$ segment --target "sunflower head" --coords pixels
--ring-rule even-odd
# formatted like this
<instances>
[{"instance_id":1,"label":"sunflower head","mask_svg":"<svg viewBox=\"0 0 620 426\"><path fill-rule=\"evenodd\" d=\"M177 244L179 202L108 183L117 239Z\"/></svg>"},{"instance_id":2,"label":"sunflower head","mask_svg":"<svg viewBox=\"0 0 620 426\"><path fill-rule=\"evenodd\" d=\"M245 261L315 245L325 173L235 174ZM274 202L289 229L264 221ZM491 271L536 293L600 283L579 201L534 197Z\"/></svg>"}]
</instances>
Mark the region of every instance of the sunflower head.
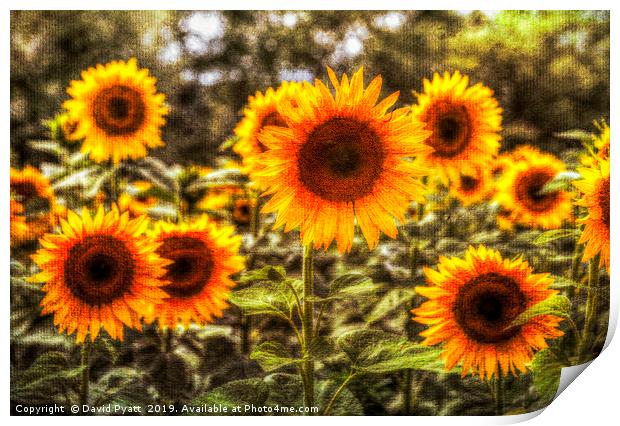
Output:
<instances>
[{"instance_id":1,"label":"sunflower head","mask_svg":"<svg viewBox=\"0 0 620 426\"><path fill-rule=\"evenodd\" d=\"M241 198L234 201L234 207L232 215L233 220L236 224L241 226L250 224L252 216L252 213L256 205L256 199Z\"/></svg>"},{"instance_id":2,"label":"sunflower head","mask_svg":"<svg viewBox=\"0 0 620 426\"><path fill-rule=\"evenodd\" d=\"M56 213L57 207L55 195L50 182L38 169L28 166L21 170L10 168L10 185L11 199L22 206L15 211L22 210L19 215L23 214L23 221L26 226L14 227L11 236L11 246L17 246L35 241L56 224Z\"/></svg>"},{"instance_id":3,"label":"sunflower head","mask_svg":"<svg viewBox=\"0 0 620 426\"><path fill-rule=\"evenodd\" d=\"M103 327L113 339L123 339L123 326L141 329L140 317L152 312L154 306L168 295L160 288L164 283L161 279L165 272L164 268L169 262L159 257L154 250L158 247L143 235L148 223L145 216L130 221L128 213L120 214L116 208L106 214L101 206L93 217L86 208L80 216L70 210L67 214L67 220L60 219L62 232L58 234L46 234L40 241L42 247L31 257L42 271L30 279L35 282L42 282L45 295L41 303L43 314L53 313L54 321L60 332L66 331L69 335L76 332L78 342L83 341L88 333L93 342Z\"/></svg>"},{"instance_id":4,"label":"sunflower head","mask_svg":"<svg viewBox=\"0 0 620 426\"><path fill-rule=\"evenodd\" d=\"M435 150L425 160L429 166L445 172L451 169L459 170L465 163L478 163L486 167L497 153L499 146L502 115L502 110L493 95L493 91L481 83L468 87L469 79L457 71L451 75L446 71L443 77L436 73L431 81L424 79L424 93L416 94L418 103L412 107L412 117L427 124L426 128L433 133L426 143Z\"/></svg>"},{"instance_id":5,"label":"sunflower head","mask_svg":"<svg viewBox=\"0 0 620 426\"><path fill-rule=\"evenodd\" d=\"M284 118L278 111L278 105L279 103L291 100L296 93L301 90L301 83L284 81L277 89L269 88L263 93L257 91L255 95L249 97L247 106L243 111L244 116L234 130L235 134L239 139L235 144L233 148L234 152L241 156L243 161L243 172L248 173L253 171L257 165L254 159L256 155L262 153L268 148L259 140L258 136L265 126L273 126L288 127Z\"/></svg>"},{"instance_id":6,"label":"sunflower head","mask_svg":"<svg viewBox=\"0 0 620 426\"><path fill-rule=\"evenodd\" d=\"M497 184L496 200L504 210L510 212L509 218L512 222L533 228L552 229L559 227L564 221L572 219L572 196L570 192L562 190L548 192L544 190L545 185L551 181L559 174L566 170L564 163L551 154L544 153L533 148L520 151L518 156L513 156L513 160Z\"/></svg>"},{"instance_id":7,"label":"sunflower head","mask_svg":"<svg viewBox=\"0 0 620 426\"><path fill-rule=\"evenodd\" d=\"M493 187L492 179L487 169L483 168L478 165L473 165L464 168L458 173L452 173L450 192L456 198L465 206L480 202L488 197Z\"/></svg>"},{"instance_id":8,"label":"sunflower head","mask_svg":"<svg viewBox=\"0 0 620 426\"><path fill-rule=\"evenodd\" d=\"M262 169L252 174L253 179L273 197L263 207L263 212L278 212L275 228L283 226L286 232L299 227L304 244L314 243L316 248L329 246L336 238L339 252L351 250L356 219L371 249L376 245L381 231L394 239L397 233L395 219L403 222L410 200L423 201L424 187L419 178L426 174L426 170L406 159L428 154L430 148L422 143L428 136L421 123L412 120L407 114L408 108L386 112L397 101L397 92L377 103L381 87L381 76L376 77L365 89L362 68L349 79L345 73L340 82L332 70L328 69L330 79L335 89L335 95L318 79L313 86L308 83L288 102L279 103L278 110L287 123L288 127L267 126L258 137L267 150L255 157Z\"/></svg>"},{"instance_id":9,"label":"sunflower head","mask_svg":"<svg viewBox=\"0 0 620 426\"><path fill-rule=\"evenodd\" d=\"M111 160L115 163L125 159L134 159L146 156L147 149L163 146L160 129L165 122L164 117L168 111L164 103L164 95L156 92L155 77L149 76L148 69L138 69L137 61L133 58L128 61L113 61L82 72L82 80L73 80L66 92L72 97L63 104L68 113L68 119L74 122L76 127L71 135L71 140L83 140L81 148L83 152L88 153L93 161L100 162Z\"/></svg>"},{"instance_id":10,"label":"sunflower head","mask_svg":"<svg viewBox=\"0 0 620 426\"><path fill-rule=\"evenodd\" d=\"M168 282L164 289L169 297L156 307L148 321L158 320L160 328L173 328L179 323L187 327L192 322L202 325L212 322L214 318L222 316L224 309L228 306L227 301L231 289L235 284L230 277L244 268L244 260L238 253L241 242L241 236L233 236L233 227L219 227L205 216L188 223L174 224L161 221L155 224L151 237L159 246L157 253L162 257L171 261L164 278Z\"/></svg>"},{"instance_id":11,"label":"sunflower head","mask_svg":"<svg viewBox=\"0 0 620 426\"><path fill-rule=\"evenodd\" d=\"M548 347L546 339L555 339L564 333L557 328L562 318L551 315L538 315L519 325L512 325L518 316L532 306L557 293L548 287L553 281L548 274L534 274L527 262L519 258L513 260L503 259L498 251L479 246L478 248L470 247L463 258L440 258L437 270L425 268L428 287L416 287L416 291L430 300L412 311L415 321L430 326L421 335L426 345L444 344L442 356L448 370L453 369L457 364L462 363L462 375L477 374L482 378L489 379L500 372L504 375L526 372L526 364L533 358L533 351Z\"/></svg>"},{"instance_id":12,"label":"sunflower head","mask_svg":"<svg viewBox=\"0 0 620 426\"><path fill-rule=\"evenodd\" d=\"M596 166L577 169L584 179L574 182L574 186L580 191L581 197L575 204L587 208L587 215L578 220L586 225L578 243L586 244L583 261L588 261L600 252L603 264L609 271L610 261L610 161L601 159Z\"/></svg>"}]
</instances>

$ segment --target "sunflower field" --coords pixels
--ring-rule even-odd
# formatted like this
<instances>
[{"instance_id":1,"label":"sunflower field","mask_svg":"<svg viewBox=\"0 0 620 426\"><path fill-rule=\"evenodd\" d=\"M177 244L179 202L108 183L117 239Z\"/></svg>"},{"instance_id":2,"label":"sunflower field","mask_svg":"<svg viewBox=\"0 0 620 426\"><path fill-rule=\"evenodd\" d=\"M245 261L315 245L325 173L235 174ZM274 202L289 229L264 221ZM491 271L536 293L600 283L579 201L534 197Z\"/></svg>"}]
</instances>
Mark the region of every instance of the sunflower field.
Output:
<instances>
[{"instance_id":1,"label":"sunflower field","mask_svg":"<svg viewBox=\"0 0 620 426\"><path fill-rule=\"evenodd\" d=\"M10 199L11 409L13 414L220 415L508 415L533 412L550 404L558 388L561 369L595 359L606 341L609 313L610 218L609 13L604 11L390 11L182 11L12 11L11 16L11 140Z\"/></svg>"}]
</instances>

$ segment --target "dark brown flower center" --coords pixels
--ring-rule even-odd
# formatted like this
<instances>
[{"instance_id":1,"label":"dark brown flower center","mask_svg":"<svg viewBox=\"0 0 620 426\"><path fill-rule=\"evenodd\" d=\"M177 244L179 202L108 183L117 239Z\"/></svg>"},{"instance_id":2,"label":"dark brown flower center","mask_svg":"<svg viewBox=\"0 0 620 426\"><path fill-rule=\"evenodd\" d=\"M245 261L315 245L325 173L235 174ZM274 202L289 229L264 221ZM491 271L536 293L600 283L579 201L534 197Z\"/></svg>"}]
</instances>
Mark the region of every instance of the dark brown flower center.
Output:
<instances>
[{"instance_id":1,"label":"dark brown flower center","mask_svg":"<svg viewBox=\"0 0 620 426\"><path fill-rule=\"evenodd\" d=\"M85 303L94 306L108 304L121 297L129 291L135 274L135 262L131 252L124 242L113 236L105 235L96 235L86 237L72 247L64 266L64 280L73 295Z\"/></svg>"},{"instance_id":2,"label":"dark brown flower center","mask_svg":"<svg viewBox=\"0 0 620 426\"><path fill-rule=\"evenodd\" d=\"M445 102L437 102L434 106L427 114L425 121L433 132L427 143L434 148L434 155L441 157L448 158L454 157L461 153L470 145L472 132L470 116L465 105L454 104Z\"/></svg>"},{"instance_id":3,"label":"dark brown flower center","mask_svg":"<svg viewBox=\"0 0 620 426\"><path fill-rule=\"evenodd\" d=\"M322 198L327 200L339 202L349 202L358 199L371 192L382 171L385 155L382 143L378 135L367 124L353 119L334 118L314 128L300 151L298 162L300 180L307 189Z\"/></svg>"},{"instance_id":4,"label":"dark brown flower center","mask_svg":"<svg viewBox=\"0 0 620 426\"><path fill-rule=\"evenodd\" d=\"M92 105L94 121L98 128L102 130L109 135L115 136L119 136L131 134L139 130L145 121L146 113L146 105L141 93L131 87L121 85L117 85L99 91L95 97Z\"/></svg>"},{"instance_id":5,"label":"dark brown flower center","mask_svg":"<svg viewBox=\"0 0 620 426\"><path fill-rule=\"evenodd\" d=\"M214 267L214 263L210 249L201 239L195 236L187 235L185 236L171 236L164 239L162 245L158 248L157 253L163 258L173 261L173 263L167 267L167 272L163 279L171 282L163 288L171 297L186 298L199 294L207 284L213 272Z\"/></svg>"},{"instance_id":6,"label":"dark brown flower center","mask_svg":"<svg viewBox=\"0 0 620 426\"><path fill-rule=\"evenodd\" d=\"M475 177L467 175L461 175L460 179L460 183L461 189L464 192L474 192L478 187L481 181Z\"/></svg>"},{"instance_id":7,"label":"dark brown flower center","mask_svg":"<svg viewBox=\"0 0 620 426\"><path fill-rule=\"evenodd\" d=\"M600 186L601 184L598 194L598 203L601 209L601 217L604 224L610 230L610 178L608 177L602 180Z\"/></svg>"},{"instance_id":8,"label":"dark brown flower center","mask_svg":"<svg viewBox=\"0 0 620 426\"><path fill-rule=\"evenodd\" d=\"M518 176L515 182L515 193L518 201L529 210L538 213L547 211L555 207L560 198L561 194L559 191L543 193L542 190L545 185L554 178L554 173L548 170L540 169L526 170Z\"/></svg>"},{"instance_id":9,"label":"dark brown flower center","mask_svg":"<svg viewBox=\"0 0 620 426\"><path fill-rule=\"evenodd\" d=\"M235 220L239 223L245 224L249 222L250 220L251 211L249 203L245 201L240 201L235 206L235 210L233 216Z\"/></svg>"},{"instance_id":10,"label":"dark brown flower center","mask_svg":"<svg viewBox=\"0 0 620 426\"><path fill-rule=\"evenodd\" d=\"M519 284L509 277L494 273L488 273L476 277L461 287L457 295L453 309L456 322L470 339L480 343L499 343L510 339L519 333L521 327L509 327L514 320L526 309L526 296L521 290Z\"/></svg>"}]
</instances>

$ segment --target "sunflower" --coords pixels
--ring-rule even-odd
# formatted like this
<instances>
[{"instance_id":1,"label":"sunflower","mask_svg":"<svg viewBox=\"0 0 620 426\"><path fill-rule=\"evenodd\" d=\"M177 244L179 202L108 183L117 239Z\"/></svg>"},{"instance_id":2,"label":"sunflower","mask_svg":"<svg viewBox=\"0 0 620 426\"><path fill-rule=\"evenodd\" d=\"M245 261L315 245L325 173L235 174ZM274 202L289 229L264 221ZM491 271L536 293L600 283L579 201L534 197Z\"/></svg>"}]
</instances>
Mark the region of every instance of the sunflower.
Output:
<instances>
[{"instance_id":1,"label":"sunflower","mask_svg":"<svg viewBox=\"0 0 620 426\"><path fill-rule=\"evenodd\" d=\"M492 178L489 174L488 169L475 165L463 169L451 179L450 193L461 202L465 206L479 202L487 198L491 193L493 186Z\"/></svg>"},{"instance_id":2,"label":"sunflower","mask_svg":"<svg viewBox=\"0 0 620 426\"><path fill-rule=\"evenodd\" d=\"M24 208L22 204L18 202L11 198L10 201L10 229L11 247L17 246L19 242L24 240L29 233L29 228L26 222L26 218L23 216Z\"/></svg>"},{"instance_id":3,"label":"sunflower","mask_svg":"<svg viewBox=\"0 0 620 426\"><path fill-rule=\"evenodd\" d=\"M265 94L257 91L254 96L249 97L247 106L244 110L244 116L234 130L234 132L239 139L233 147L233 151L242 157L244 173L249 173L256 168L255 156L265 151L267 149L257 137L265 126L277 126L286 127L287 125L277 108L278 104L286 100L290 100L301 88L300 84L296 82L289 82L285 81L275 90L271 87L266 90Z\"/></svg>"},{"instance_id":4,"label":"sunflower","mask_svg":"<svg viewBox=\"0 0 620 426\"><path fill-rule=\"evenodd\" d=\"M248 225L251 221L252 216L252 212L256 205L256 201L257 200L253 199L242 198L235 200L234 207L232 215L233 221L238 225Z\"/></svg>"},{"instance_id":5,"label":"sunflower","mask_svg":"<svg viewBox=\"0 0 620 426\"><path fill-rule=\"evenodd\" d=\"M314 86L304 82L304 89L296 94L292 102L280 104L278 110L289 127L267 126L259 136L259 140L269 149L255 158L262 169L251 176L266 190L265 195L273 195L263 208L264 212L279 212L274 228L284 227L285 232L299 226L303 244L314 243L315 248L328 247L335 238L340 252L349 251L352 246L355 218L371 249L378 244L380 230L394 239L398 233L394 218L403 223L410 200L423 201L424 185L418 179L426 174L426 170L405 158L429 154L430 148L422 142L430 135L423 128L423 124L412 120L407 114L409 108L402 108L386 113L400 95L396 92L376 104L381 88L381 76L377 77L364 89L362 68L349 80L345 73L340 83L332 70L328 68L329 77L335 89L335 95L318 79Z\"/></svg>"},{"instance_id":6,"label":"sunflower","mask_svg":"<svg viewBox=\"0 0 620 426\"><path fill-rule=\"evenodd\" d=\"M577 205L588 208L588 215L579 221L586 225L579 241L580 244L586 244L583 260L585 263L600 252L604 266L609 270L610 262L610 164L609 160L601 160L596 167L588 168L579 168L578 172L582 175L583 179L573 183L583 194L581 199L577 201Z\"/></svg>"},{"instance_id":7,"label":"sunflower","mask_svg":"<svg viewBox=\"0 0 620 426\"><path fill-rule=\"evenodd\" d=\"M164 278L169 282L164 288L170 297L157 306L149 321L157 319L161 328L173 328L180 322L186 327L192 322L203 325L212 322L214 317L221 317L224 309L228 306L227 299L231 288L236 284L229 277L244 268L244 258L238 255L242 236L233 236L233 227L219 227L204 215L190 223L172 224L161 221L156 223L152 235L155 241L160 244L157 253L162 257L172 261Z\"/></svg>"},{"instance_id":8,"label":"sunflower","mask_svg":"<svg viewBox=\"0 0 620 426\"><path fill-rule=\"evenodd\" d=\"M15 227L11 235L11 246L17 246L35 241L52 228L56 223L56 214L57 207L55 195L50 182L38 169L28 166L21 170L10 168L10 189L12 201L19 203L20 207L14 206L17 210L23 210L18 214L23 214L25 226Z\"/></svg>"},{"instance_id":9,"label":"sunflower","mask_svg":"<svg viewBox=\"0 0 620 426\"><path fill-rule=\"evenodd\" d=\"M551 229L560 227L564 221L572 219L572 209L571 192L560 190L545 193L541 192L545 185L566 170L564 163L552 155L531 148L528 152L522 151L523 159L515 159L497 183L497 192L495 199L504 211L510 212L507 218L514 223L536 228Z\"/></svg>"},{"instance_id":10,"label":"sunflower","mask_svg":"<svg viewBox=\"0 0 620 426\"><path fill-rule=\"evenodd\" d=\"M427 124L426 128L432 131L432 136L425 142L435 150L425 161L431 167L446 173L449 169L460 170L464 163L477 163L487 167L497 153L499 147L502 116L502 110L493 95L493 91L480 83L467 88L469 79L456 71L452 76L447 71L442 78L437 72L431 81L424 79L424 93L416 94L418 103L411 108L413 118Z\"/></svg>"},{"instance_id":11,"label":"sunflower","mask_svg":"<svg viewBox=\"0 0 620 426\"><path fill-rule=\"evenodd\" d=\"M415 321L431 326L419 334L425 338L423 345L443 344L442 358L448 371L462 362L462 377L470 373L489 379L500 372L504 375L526 372L526 364L533 358L533 351L548 347L546 339L553 339L564 335L557 327L563 318L551 315L537 315L521 325L512 326L515 319L529 308L559 292L548 288L554 282L548 274L534 274L527 262L519 258L513 260L503 259L498 251L488 249L482 245L476 248L470 246L463 259L440 257L438 271L428 268L424 269L428 286L415 288L417 293L430 299L412 311Z\"/></svg>"},{"instance_id":12,"label":"sunflower","mask_svg":"<svg viewBox=\"0 0 620 426\"><path fill-rule=\"evenodd\" d=\"M135 181L118 197L118 206L121 211L129 211L131 216L140 216L148 213L149 209L157 205L158 201L156 197L152 194L151 190L153 186L150 182L144 181Z\"/></svg>"},{"instance_id":13,"label":"sunflower","mask_svg":"<svg viewBox=\"0 0 620 426\"><path fill-rule=\"evenodd\" d=\"M588 153L580 156L581 163L586 167L596 167L599 161L609 159L610 153L610 128L604 121L594 123L600 133L592 135L591 143L588 148Z\"/></svg>"},{"instance_id":14,"label":"sunflower","mask_svg":"<svg viewBox=\"0 0 620 426\"><path fill-rule=\"evenodd\" d=\"M85 207L80 218L73 210L67 213L67 220L61 219L62 232L58 234L47 234L39 241L42 247L32 258L41 270L31 281L45 283L43 287L45 295L41 303L43 314L54 313L54 323L61 333L66 330L69 335L77 332L77 342L83 342L88 333L93 342L103 327L113 339L123 339L123 325L141 330L140 317L152 312L154 306L168 295L160 288L164 282L160 279L166 272L165 267L169 262L159 257L155 251L157 245L142 235L149 224L145 216L130 220L127 212L120 214L116 208L105 214L102 205L93 218Z\"/></svg>"},{"instance_id":15,"label":"sunflower","mask_svg":"<svg viewBox=\"0 0 620 426\"><path fill-rule=\"evenodd\" d=\"M148 69L138 69L137 61L133 58L128 61L113 61L105 65L98 64L96 68L92 67L82 73L82 80L74 80L66 91L72 98L64 103L70 119L77 121L77 127L70 136L72 140L83 140L81 147L82 152L88 153L91 159L97 162L103 162L110 159L115 163L125 159L135 159L147 156L147 148L154 148L163 146L160 129L165 122L164 117L168 111L164 103L165 95L157 93L155 77L149 76Z\"/></svg>"}]
</instances>

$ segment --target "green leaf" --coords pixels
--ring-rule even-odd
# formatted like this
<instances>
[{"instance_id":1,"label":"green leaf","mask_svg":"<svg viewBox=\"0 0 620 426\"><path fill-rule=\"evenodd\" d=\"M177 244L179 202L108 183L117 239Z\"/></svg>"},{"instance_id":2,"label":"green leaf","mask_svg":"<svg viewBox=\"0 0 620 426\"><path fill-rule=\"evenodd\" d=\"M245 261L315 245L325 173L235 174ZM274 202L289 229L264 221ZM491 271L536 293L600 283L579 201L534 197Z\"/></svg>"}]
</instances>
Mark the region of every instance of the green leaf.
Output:
<instances>
[{"instance_id":1,"label":"green leaf","mask_svg":"<svg viewBox=\"0 0 620 426\"><path fill-rule=\"evenodd\" d=\"M542 195L554 193L560 191L566 191L571 189L573 181L580 178L580 174L573 172L567 171L558 174L552 179L545 184L538 192L538 195Z\"/></svg>"},{"instance_id":2,"label":"green leaf","mask_svg":"<svg viewBox=\"0 0 620 426\"><path fill-rule=\"evenodd\" d=\"M367 297L375 294L380 287L378 284L373 283L372 279L362 274L354 273L343 275L335 279L331 284L329 293L327 297L323 298L314 296L311 300L315 301L325 301L354 298L355 297Z\"/></svg>"},{"instance_id":3,"label":"green leaf","mask_svg":"<svg viewBox=\"0 0 620 426\"><path fill-rule=\"evenodd\" d=\"M234 415L244 414L251 415L251 412L232 412L235 407L249 405L260 406L264 406L269 396L269 387L262 379L256 378L242 380L231 381L193 400L190 405L194 407L199 407L205 404L208 406L222 406L227 408L227 412L223 413L217 413L215 414ZM185 414L203 415L210 413L194 413L190 412Z\"/></svg>"},{"instance_id":4,"label":"green leaf","mask_svg":"<svg viewBox=\"0 0 620 426\"><path fill-rule=\"evenodd\" d=\"M542 399L550 402L555 395L559 387L562 364L560 364L554 355L549 349L544 349L546 350L539 351L534 357L530 365L532 371L533 383L536 390Z\"/></svg>"},{"instance_id":5,"label":"green leaf","mask_svg":"<svg viewBox=\"0 0 620 426\"><path fill-rule=\"evenodd\" d=\"M592 134L580 129L574 129L561 132L557 132L553 134L554 137L560 139L582 140L591 139L591 135Z\"/></svg>"},{"instance_id":6,"label":"green leaf","mask_svg":"<svg viewBox=\"0 0 620 426\"><path fill-rule=\"evenodd\" d=\"M544 315L553 315L565 318L569 317L569 315L571 304L570 300L564 295L554 295L534 305L521 314L510 324L508 328L515 327L526 323L531 319L537 316Z\"/></svg>"},{"instance_id":7,"label":"green leaf","mask_svg":"<svg viewBox=\"0 0 620 426\"><path fill-rule=\"evenodd\" d=\"M267 281L262 281L255 283L248 287L236 291L231 294L230 301L239 308L247 315L253 315L266 314L290 317L293 308L296 304L295 293L290 289L293 288L298 293L302 291L303 283L299 280L287 279L281 282Z\"/></svg>"},{"instance_id":8,"label":"green leaf","mask_svg":"<svg viewBox=\"0 0 620 426\"><path fill-rule=\"evenodd\" d=\"M48 140L36 140L34 141L29 141L28 145L32 150L43 153L50 154L54 155L58 157L62 157L68 154L68 151L56 142Z\"/></svg>"},{"instance_id":9,"label":"green leaf","mask_svg":"<svg viewBox=\"0 0 620 426\"><path fill-rule=\"evenodd\" d=\"M89 167L75 171L59 180L53 183L53 188L56 190L65 190L79 188L87 186L89 179L91 175L97 175L99 172L99 167L93 166L94 167Z\"/></svg>"},{"instance_id":10,"label":"green leaf","mask_svg":"<svg viewBox=\"0 0 620 426\"><path fill-rule=\"evenodd\" d=\"M313 339L311 344L309 348L309 357L313 359L324 359L328 357L334 353L335 349L335 342L333 338L326 337L322 336L318 336Z\"/></svg>"},{"instance_id":11,"label":"green leaf","mask_svg":"<svg viewBox=\"0 0 620 426\"><path fill-rule=\"evenodd\" d=\"M250 356L251 359L256 360L264 371L270 372L282 367L293 364L302 362L302 359L291 358L286 348L278 342L265 342L255 347Z\"/></svg>"},{"instance_id":12,"label":"green leaf","mask_svg":"<svg viewBox=\"0 0 620 426\"><path fill-rule=\"evenodd\" d=\"M415 294L415 290L412 288L395 288L389 290L381 299L378 303L375 304L373 309L366 318L367 323L372 323L379 320L411 300Z\"/></svg>"},{"instance_id":13,"label":"green leaf","mask_svg":"<svg viewBox=\"0 0 620 426\"><path fill-rule=\"evenodd\" d=\"M82 372L84 368L83 366L75 367L69 364L64 353L53 351L49 351L37 358L29 368L17 377L16 384L12 390L14 394L23 396L52 395L58 392L78 378Z\"/></svg>"},{"instance_id":14,"label":"green leaf","mask_svg":"<svg viewBox=\"0 0 620 426\"><path fill-rule=\"evenodd\" d=\"M281 266L273 266L269 265L260 269L254 270L249 271L243 274L239 280L239 284L244 284L252 282L261 281L268 281L279 282L283 281L286 277L286 273L285 269Z\"/></svg>"},{"instance_id":15,"label":"green leaf","mask_svg":"<svg viewBox=\"0 0 620 426\"><path fill-rule=\"evenodd\" d=\"M218 151L222 152L227 150L233 147L240 139L240 137L235 135L227 139L219 146Z\"/></svg>"},{"instance_id":16,"label":"green leaf","mask_svg":"<svg viewBox=\"0 0 620 426\"><path fill-rule=\"evenodd\" d=\"M345 353L351 362L352 368L368 373L387 373L407 369L412 369L446 373L444 363L439 357L442 349L425 346L411 342L400 336L379 330L365 329L361 329L348 332L339 337L337 341L338 345Z\"/></svg>"},{"instance_id":17,"label":"green leaf","mask_svg":"<svg viewBox=\"0 0 620 426\"><path fill-rule=\"evenodd\" d=\"M543 232L536 237L532 242L536 245L543 245L556 240L564 238L576 238L580 236L581 232L579 229L564 228L562 229L556 229L550 230Z\"/></svg>"},{"instance_id":18,"label":"green leaf","mask_svg":"<svg viewBox=\"0 0 620 426\"><path fill-rule=\"evenodd\" d=\"M329 413L330 416L359 416L364 415L363 405L360 402L349 389L344 388L335 400ZM316 405L320 407L319 412L323 413L327 405L336 391L342 383L342 380L337 381L333 380L321 380L316 385L315 397Z\"/></svg>"}]
</instances>

